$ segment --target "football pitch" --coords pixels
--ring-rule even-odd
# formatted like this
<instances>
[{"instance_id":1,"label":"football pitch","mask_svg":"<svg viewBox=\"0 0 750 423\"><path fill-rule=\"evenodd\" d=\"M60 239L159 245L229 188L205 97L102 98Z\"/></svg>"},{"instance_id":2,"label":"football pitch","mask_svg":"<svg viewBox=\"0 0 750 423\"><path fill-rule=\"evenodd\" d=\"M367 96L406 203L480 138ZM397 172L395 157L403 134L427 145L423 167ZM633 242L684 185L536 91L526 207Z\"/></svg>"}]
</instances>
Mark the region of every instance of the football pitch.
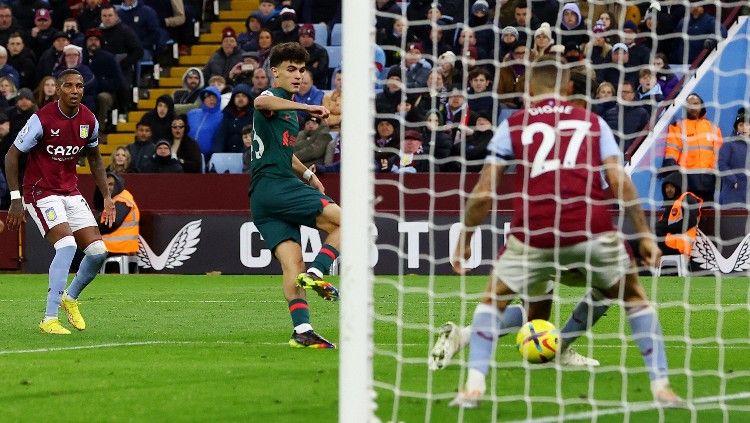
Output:
<instances>
[{"instance_id":1,"label":"football pitch","mask_svg":"<svg viewBox=\"0 0 750 423\"><path fill-rule=\"evenodd\" d=\"M0 318L5 325L0 337L0 421L245 421L249 422L336 421L338 398L338 350L300 350L287 347L292 326L280 291L280 276L102 275L82 295L81 308L89 328L68 336L43 335L37 329L47 289L46 275L5 275L0 276ZM385 422L512 421L516 420L555 421L563 414L570 420L589 421L599 412L598 421L657 421L661 415L666 421L735 421L750 418L750 279L746 278L661 278L656 288L645 278L647 293L657 300L667 344L673 386L678 393L693 400L692 410L654 410L640 354L628 338L616 334L630 332L619 308L614 306L595 327L595 340L581 339L574 345L583 355L592 355L603 364L592 373L585 369L556 369L552 364L525 368L513 346L514 336L506 336L500 343L487 394L496 399L483 402L479 409L462 411L446 407L462 379L461 366L456 364L432 374L425 364L432 337L426 329L430 323L438 328L445 320L469 320L474 306L473 295L482 291L486 277L433 277L377 277L375 293L375 371L378 417ZM313 325L326 338L338 342L338 304L326 302L310 297ZM581 289L560 289L564 304L554 308L550 320L559 324L566 321L574 301L584 293ZM455 294L462 290L467 299L463 304ZM466 357L462 354L455 359L459 365Z\"/></svg>"}]
</instances>

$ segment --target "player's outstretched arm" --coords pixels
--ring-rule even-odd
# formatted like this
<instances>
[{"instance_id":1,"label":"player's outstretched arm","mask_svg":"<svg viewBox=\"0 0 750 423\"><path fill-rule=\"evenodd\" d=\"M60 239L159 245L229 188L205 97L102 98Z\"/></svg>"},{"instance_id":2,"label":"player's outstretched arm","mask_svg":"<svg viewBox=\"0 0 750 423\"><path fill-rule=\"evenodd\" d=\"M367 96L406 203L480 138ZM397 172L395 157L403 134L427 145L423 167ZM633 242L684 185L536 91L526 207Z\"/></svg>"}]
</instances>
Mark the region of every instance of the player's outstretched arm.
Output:
<instances>
[{"instance_id":1,"label":"player's outstretched arm","mask_svg":"<svg viewBox=\"0 0 750 423\"><path fill-rule=\"evenodd\" d=\"M15 145L11 145L9 150L5 157L5 172L8 188L11 193L11 203L8 211L7 224L9 230L16 230L26 221L25 214L19 191L19 185L18 170L21 151ZM19 194L13 194L14 191Z\"/></svg>"},{"instance_id":2,"label":"player's outstretched arm","mask_svg":"<svg viewBox=\"0 0 750 423\"><path fill-rule=\"evenodd\" d=\"M471 240L474 232L474 228L480 224L485 220L491 209L496 187L500 184L506 165L486 162L480 174L479 179L473 189L466 204L463 222L464 226L462 229L456 249L451 259L451 263L455 272L459 274L464 274L465 270L463 266L463 261L471 258Z\"/></svg>"},{"instance_id":3,"label":"player's outstretched arm","mask_svg":"<svg viewBox=\"0 0 750 423\"><path fill-rule=\"evenodd\" d=\"M308 169L296 156L297 155L292 155L292 165L293 169L298 176L302 179L306 181L310 186L318 190L322 193L325 193L325 189L321 181L317 177L312 170Z\"/></svg>"},{"instance_id":4,"label":"player's outstretched arm","mask_svg":"<svg viewBox=\"0 0 750 423\"><path fill-rule=\"evenodd\" d=\"M253 104L256 109L270 112L282 110L300 110L321 118L322 119L326 119L330 114L329 110L323 106L309 105L274 96L270 91L265 91L254 100Z\"/></svg>"},{"instance_id":5,"label":"player's outstretched arm","mask_svg":"<svg viewBox=\"0 0 750 423\"><path fill-rule=\"evenodd\" d=\"M108 188L105 169L100 152L99 146L86 148L86 154L89 166L94 177L96 184L104 199L104 208L101 217L102 222L111 227L116 218L116 210Z\"/></svg>"},{"instance_id":6,"label":"player's outstretched arm","mask_svg":"<svg viewBox=\"0 0 750 423\"><path fill-rule=\"evenodd\" d=\"M618 158L613 156L604 160L606 178L610 186L613 196L620 201L625 211L626 215L632 223L636 231L640 237L640 244L639 248L644 263L648 266L654 266L658 261L661 253L647 224L640 202L637 192L631 180L620 163Z\"/></svg>"}]
</instances>

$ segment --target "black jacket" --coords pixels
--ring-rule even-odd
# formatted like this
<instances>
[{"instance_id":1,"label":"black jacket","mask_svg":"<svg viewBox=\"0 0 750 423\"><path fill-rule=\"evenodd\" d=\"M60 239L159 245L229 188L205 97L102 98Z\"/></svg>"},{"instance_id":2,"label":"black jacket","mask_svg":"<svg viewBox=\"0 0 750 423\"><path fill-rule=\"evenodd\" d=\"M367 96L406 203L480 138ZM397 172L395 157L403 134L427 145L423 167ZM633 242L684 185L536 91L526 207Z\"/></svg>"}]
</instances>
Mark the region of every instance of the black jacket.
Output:
<instances>
[{"instance_id":1,"label":"black jacket","mask_svg":"<svg viewBox=\"0 0 750 423\"><path fill-rule=\"evenodd\" d=\"M315 42L311 47L307 48L310 58L306 65L307 71L312 73L314 85L320 88L328 86L329 59L327 50Z\"/></svg>"},{"instance_id":2,"label":"black jacket","mask_svg":"<svg viewBox=\"0 0 750 423\"><path fill-rule=\"evenodd\" d=\"M679 234L684 233L690 228L696 225L698 221L698 201L693 197L688 195L685 199L682 212L684 218L676 223L669 224L668 219L675 201L683 194L683 181L684 175L678 172L673 172L664 178L662 183L663 207L658 216L655 226L655 234L658 238L660 248L666 253L671 253L680 254L664 244L664 237L668 234ZM666 199L665 186L670 183L676 187L674 198Z\"/></svg>"},{"instance_id":3,"label":"black jacket","mask_svg":"<svg viewBox=\"0 0 750 423\"><path fill-rule=\"evenodd\" d=\"M147 163L150 161L155 152L155 144L150 140L146 142L141 142L135 141L127 146L131 156L131 162L128 171L131 173L136 172L143 173Z\"/></svg>"},{"instance_id":4,"label":"black jacket","mask_svg":"<svg viewBox=\"0 0 750 423\"><path fill-rule=\"evenodd\" d=\"M251 96L251 91L249 86L245 84L239 84L233 90L229 103L222 112L223 117L218 129L215 134L213 142L213 151L217 153L240 153L244 151L244 147L241 130L244 126L252 124L253 113L252 102L242 109L238 109L234 104L235 97L239 92L248 96L248 102Z\"/></svg>"},{"instance_id":5,"label":"black jacket","mask_svg":"<svg viewBox=\"0 0 750 423\"><path fill-rule=\"evenodd\" d=\"M159 117L156 111L156 107L152 110L149 111L140 119L144 122L148 123L152 131L152 138L157 141L163 139L172 140L171 123L174 117L174 101L170 95L165 94L158 97L157 100L157 104L160 102L167 104L168 108L168 111L164 118Z\"/></svg>"},{"instance_id":6,"label":"black jacket","mask_svg":"<svg viewBox=\"0 0 750 423\"><path fill-rule=\"evenodd\" d=\"M103 208L103 197L101 193L98 189L95 189L94 196L94 209L98 211L95 215L99 228L101 234L108 234L113 232L121 226L131 209L128 205L122 202L115 202L116 216L115 221L112 223L111 227L100 221L101 211ZM115 182L115 186L111 194L113 198L124 190L125 184L123 177L112 172L107 172L107 177L113 177Z\"/></svg>"},{"instance_id":7,"label":"black jacket","mask_svg":"<svg viewBox=\"0 0 750 423\"><path fill-rule=\"evenodd\" d=\"M170 157L161 157L154 154L149 161L145 163L143 173L183 173L183 169L177 158Z\"/></svg>"},{"instance_id":8,"label":"black jacket","mask_svg":"<svg viewBox=\"0 0 750 423\"><path fill-rule=\"evenodd\" d=\"M37 82L36 77L36 63L37 61L34 52L27 47L25 47L19 54L14 56L9 54L7 63L13 67L19 73L20 79L20 87L35 88Z\"/></svg>"},{"instance_id":9,"label":"black jacket","mask_svg":"<svg viewBox=\"0 0 750 423\"><path fill-rule=\"evenodd\" d=\"M113 94L117 94L124 84L124 78L121 70L117 63L113 54L107 51L99 49L94 52L84 49L82 59L84 64L88 66L98 81L98 91Z\"/></svg>"},{"instance_id":10,"label":"black jacket","mask_svg":"<svg viewBox=\"0 0 750 423\"><path fill-rule=\"evenodd\" d=\"M101 40L101 45L103 49L115 55L124 54L126 55L120 63L121 68L124 72L136 64L144 55L143 48L138 38L131 28L119 21L118 23L108 28L101 28L102 35Z\"/></svg>"},{"instance_id":11,"label":"black jacket","mask_svg":"<svg viewBox=\"0 0 750 423\"><path fill-rule=\"evenodd\" d=\"M626 106L618 105L609 109L605 114L604 119L613 131L614 136L623 152L627 151L630 146L647 124L649 120L649 113L643 106Z\"/></svg>"}]
</instances>

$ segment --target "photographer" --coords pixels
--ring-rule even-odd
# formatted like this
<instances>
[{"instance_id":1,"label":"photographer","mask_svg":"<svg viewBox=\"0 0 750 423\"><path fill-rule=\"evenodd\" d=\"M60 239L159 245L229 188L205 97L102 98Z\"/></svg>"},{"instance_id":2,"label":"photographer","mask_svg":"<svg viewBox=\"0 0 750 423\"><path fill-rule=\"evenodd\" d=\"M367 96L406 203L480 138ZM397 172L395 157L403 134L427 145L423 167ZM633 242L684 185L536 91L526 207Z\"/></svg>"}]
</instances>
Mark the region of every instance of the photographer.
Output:
<instances>
[{"instance_id":1,"label":"photographer","mask_svg":"<svg viewBox=\"0 0 750 423\"><path fill-rule=\"evenodd\" d=\"M252 87L252 76L255 69L259 68L258 55L256 52L246 52L242 54L242 61L241 61L233 66L229 73L230 84L233 86L244 83Z\"/></svg>"}]
</instances>

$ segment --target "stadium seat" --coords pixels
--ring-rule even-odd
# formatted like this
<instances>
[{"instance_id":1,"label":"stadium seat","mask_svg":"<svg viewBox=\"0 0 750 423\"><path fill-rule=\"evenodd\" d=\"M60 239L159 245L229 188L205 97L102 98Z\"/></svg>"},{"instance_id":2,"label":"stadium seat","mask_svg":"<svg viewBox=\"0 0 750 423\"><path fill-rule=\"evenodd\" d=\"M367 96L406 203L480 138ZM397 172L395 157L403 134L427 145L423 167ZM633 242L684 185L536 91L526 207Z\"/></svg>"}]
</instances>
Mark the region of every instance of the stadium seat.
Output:
<instances>
[{"instance_id":1,"label":"stadium seat","mask_svg":"<svg viewBox=\"0 0 750 423\"><path fill-rule=\"evenodd\" d=\"M208 164L208 172L223 173L229 173L238 174L242 173L242 153L214 153L211 157Z\"/></svg>"},{"instance_id":2,"label":"stadium seat","mask_svg":"<svg viewBox=\"0 0 750 423\"><path fill-rule=\"evenodd\" d=\"M329 69L333 70L341 66L342 55L340 46L327 46L326 49L328 51L329 61Z\"/></svg>"},{"instance_id":3,"label":"stadium seat","mask_svg":"<svg viewBox=\"0 0 750 423\"><path fill-rule=\"evenodd\" d=\"M677 275L681 277L682 276L687 276L688 272L689 257L682 255L665 255L667 256L662 256L656 269L655 277L660 277L662 267L666 264L675 266L677 270Z\"/></svg>"},{"instance_id":4,"label":"stadium seat","mask_svg":"<svg viewBox=\"0 0 750 423\"><path fill-rule=\"evenodd\" d=\"M338 23L333 25L331 33L330 41L330 45L333 46L341 46L342 44L342 24Z\"/></svg>"},{"instance_id":5,"label":"stadium seat","mask_svg":"<svg viewBox=\"0 0 750 423\"><path fill-rule=\"evenodd\" d=\"M324 47L328 45L328 26L324 23L318 23L313 25L315 32L315 43L316 43Z\"/></svg>"},{"instance_id":6,"label":"stadium seat","mask_svg":"<svg viewBox=\"0 0 750 423\"><path fill-rule=\"evenodd\" d=\"M106 265L109 263L114 263L118 265L120 274L130 274L129 265L133 263L135 269L134 273L139 273L138 258L134 255L129 255L123 254L121 255L114 255L107 257L107 258L102 265L100 273L105 273Z\"/></svg>"}]
</instances>

